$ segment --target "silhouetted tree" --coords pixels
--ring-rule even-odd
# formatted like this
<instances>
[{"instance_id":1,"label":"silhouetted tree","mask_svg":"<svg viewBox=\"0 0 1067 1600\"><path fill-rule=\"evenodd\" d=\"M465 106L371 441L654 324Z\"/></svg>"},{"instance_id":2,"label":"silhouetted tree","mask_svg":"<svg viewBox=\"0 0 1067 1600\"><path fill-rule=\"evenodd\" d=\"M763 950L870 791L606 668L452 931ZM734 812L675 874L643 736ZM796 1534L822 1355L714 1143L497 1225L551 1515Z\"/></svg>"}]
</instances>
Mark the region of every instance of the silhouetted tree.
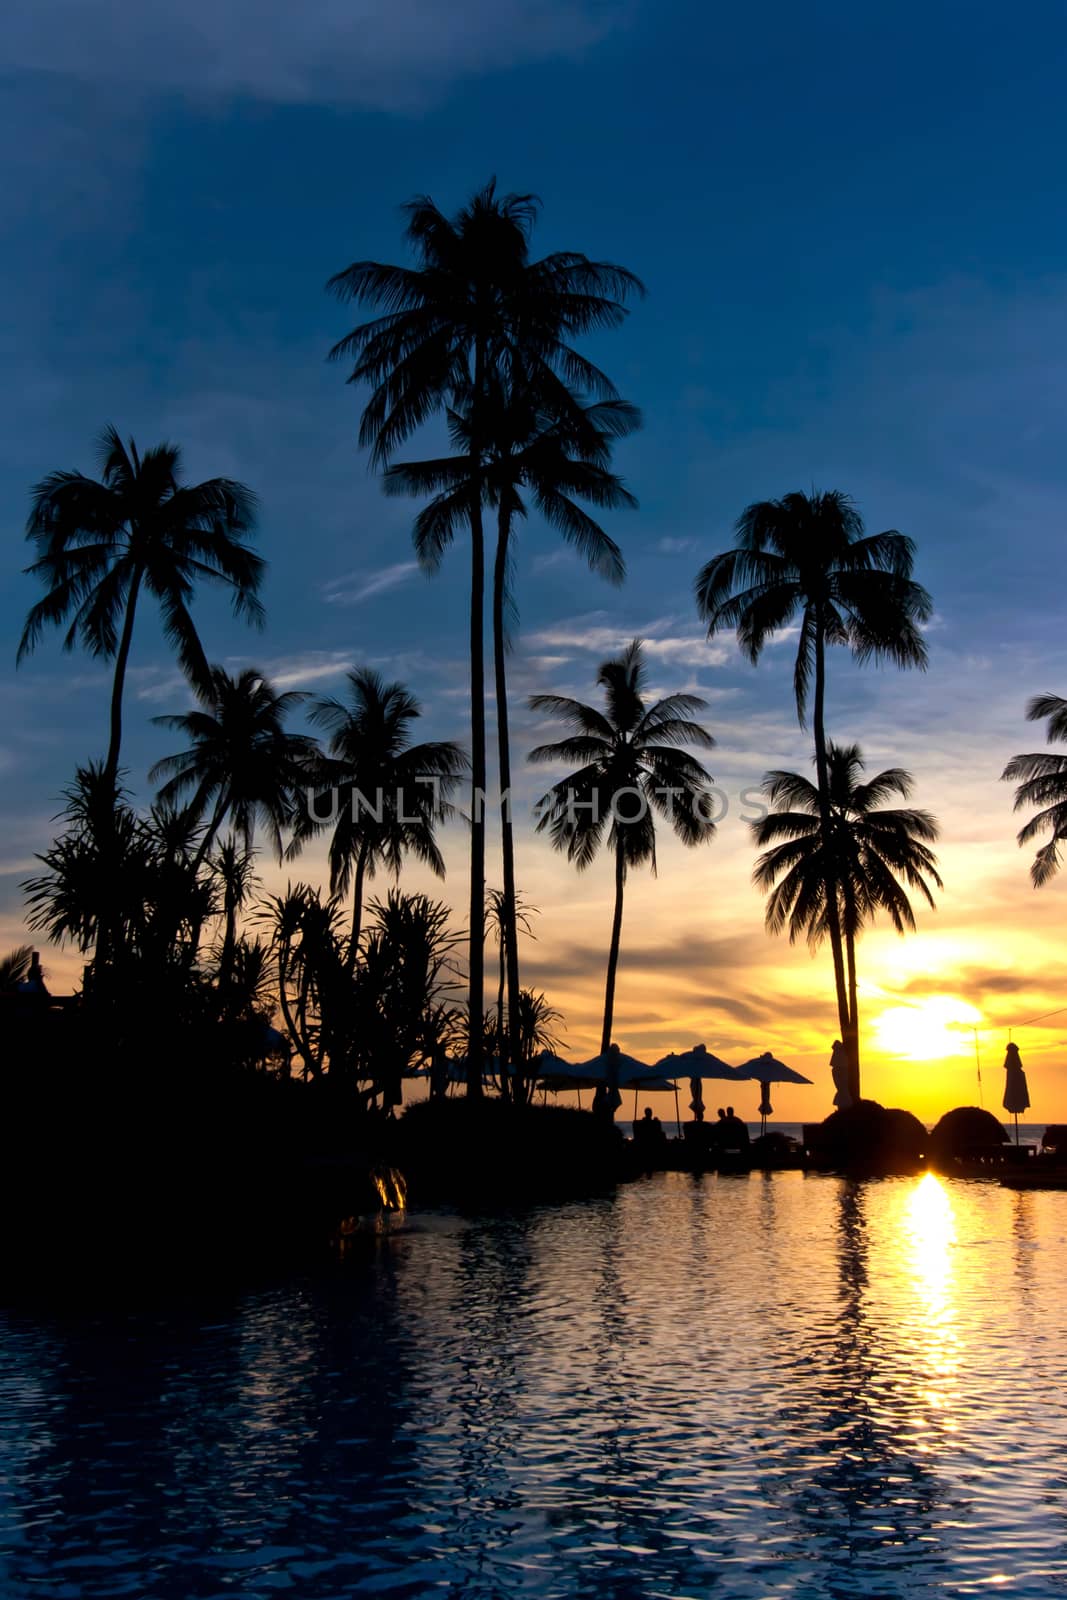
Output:
<instances>
[{"instance_id":1,"label":"silhouetted tree","mask_svg":"<svg viewBox=\"0 0 1067 1600\"><path fill-rule=\"evenodd\" d=\"M175 806L184 799L189 816L204 827L196 863L203 861L226 817L248 851L252 848L257 821L266 826L279 861L283 854L282 830L294 821L299 793L309 780L319 751L314 739L285 730L285 718L308 697L297 691L278 693L257 669L244 668L235 679L219 666L211 669L209 684L200 696L201 709L153 718L157 724L182 732L192 741L189 749L158 761L148 774L151 783L165 779L159 792L160 800Z\"/></svg>"},{"instance_id":2,"label":"silhouetted tree","mask_svg":"<svg viewBox=\"0 0 1067 1600\"><path fill-rule=\"evenodd\" d=\"M255 497L244 485L221 477L193 485L182 484L179 448L163 443L140 454L132 438L126 445L110 425L100 439L101 479L94 479L75 471L55 471L34 487L26 536L36 544L37 558L26 571L42 581L48 593L29 612L18 649L19 661L33 649L45 627L69 623L63 646L69 650L80 640L92 655L114 661L109 747L103 773L114 783L118 775L123 692L138 599L143 588L159 601L165 633L191 683L201 691L209 688L209 667L188 607L197 583L216 583L231 590L234 614L260 625L263 613L257 595L264 562L246 545L255 525Z\"/></svg>"},{"instance_id":3,"label":"silhouetted tree","mask_svg":"<svg viewBox=\"0 0 1067 1600\"><path fill-rule=\"evenodd\" d=\"M496 1036L495 1049L498 1053L506 1047L506 1034L505 992L507 981L508 928L513 914L515 931L534 937L531 917L537 913L537 908L529 904L520 892L515 893L513 906L509 906L504 890L490 889L487 893L487 916L496 937L499 961L499 974L496 1017Z\"/></svg>"},{"instance_id":4,"label":"silhouetted tree","mask_svg":"<svg viewBox=\"0 0 1067 1600\"><path fill-rule=\"evenodd\" d=\"M484 678L484 546L482 477L489 448L493 385L508 381L519 367L542 398L576 389L602 399L615 397L610 382L567 341L586 332L620 323L626 295L641 287L631 273L573 252L558 252L534 262L528 245L539 204L532 195L497 195L494 180L472 198L454 218L448 218L425 196L408 203L406 236L415 258L413 266L357 261L329 281L342 300L381 305L385 313L357 327L333 348L332 356L355 359L350 381L369 384L372 391L361 421L360 442L371 449L373 462L385 465L416 428L446 406L465 399L469 407L469 466L473 489L468 501L472 564L470 620L472 789L468 1009L470 1035L468 1093L480 1093L484 963L485 821L482 803L486 785Z\"/></svg>"},{"instance_id":5,"label":"silhouetted tree","mask_svg":"<svg viewBox=\"0 0 1067 1600\"><path fill-rule=\"evenodd\" d=\"M1037 850L1031 869L1031 877L1035 887L1043 887L1059 869L1059 847L1067 838L1067 757L1049 752L1016 755L1004 769L1002 780L1017 783L1014 807L1016 811L1033 806L1041 808L1017 834L1019 846L1029 843L1047 833L1051 834L1049 841ZM1052 695L1035 696L1028 704L1026 714L1029 721L1048 720L1047 738L1051 741L1067 742L1067 699Z\"/></svg>"},{"instance_id":6,"label":"silhouetted tree","mask_svg":"<svg viewBox=\"0 0 1067 1600\"><path fill-rule=\"evenodd\" d=\"M618 585L626 574L618 546L578 503L581 498L602 509L637 505L610 467L612 443L639 426L639 412L619 399L585 406L562 385L553 385L552 404L566 408L563 414L542 404L528 385L514 379L506 386L497 377L490 386L484 424L488 431L481 460L472 471L471 445L476 412L469 395L447 413L455 455L425 461L392 464L385 475L386 492L431 496L415 522L416 549L423 567L434 572L459 528L469 521L472 498L480 489L485 507L495 512L497 524L492 601L503 877L499 910L510 1019L506 1031L502 1015L497 1049L516 1062L520 1052L518 1001L520 991L507 676L509 573L513 565L515 523L528 515L529 503L587 562L592 570Z\"/></svg>"},{"instance_id":7,"label":"silhouetted tree","mask_svg":"<svg viewBox=\"0 0 1067 1600\"><path fill-rule=\"evenodd\" d=\"M556 694L531 697L531 708L561 721L569 731L564 739L532 749L528 759L539 763L579 762L578 769L555 785L540 801L537 831L549 831L552 843L582 871L591 863L606 835L615 863L615 905L608 962L601 1050L610 1045L625 882L628 870L647 863L656 871L655 815L668 822L685 845L693 846L710 841L716 829L708 814L711 778L702 765L678 746L690 744L709 749L715 740L692 716L708 708L703 698L679 693L649 705L645 695L647 675L640 641L634 641L620 657L603 662L596 679L605 692L605 711Z\"/></svg>"},{"instance_id":8,"label":"silhouetted tree","mask_svg":"<svg viewBox=\"0 0 1067 1600\"><path fill-rule=\"evenodd\" d=\"M311 720L328 733L327 759L319 765L313 792L297 817L291 854L324 827L332 827L329 853L330 893L343 899L352 888L353 902L350 961L354 963L358 955L365 881L382 865L398 879L405 856L414 856L442 878L446 869L436 839L436 827L451 815L450 799L468 763L463 750L452 741L410 744L410 726L422 713L417 699L400 683L387 683L373 670L362 668L348 674L349 699L321 698L312 703Z\"/></svg>"},{"instance_id":9,"label":"silhouetted tree","mask_svg":"<svg viewBox=\"0 0 1067 1600\"><path fill-rule=\"evenodd\" d=\"M932 614L932 598L913 579L914 541L894 530L865 536L863 520L848 496L836 490L809 494L798 492L748 506L736 523L735 548L713 557L700 571L695 583L696 602L711 637L725 629L734 629L741 652L756 664L767 642L787 626L800 624L793 685L798 718L803 727L811 694L817 778L822 825L828 836L830 820L825 713L826 647L845 645L858 661L888 660L901 667L926 665L927 653L920 627ZM828 932L832 950L840 1026L856 1079L859 1074L858 1041L851 1035L842 937L835 896L828 901Z\"/></svg>"},{"instance_id":10,"label":"silhouetted tree","mask_svg":"<svg viewBox=\"0 0 1067 1600\"><path fill-rule=\"evenodd\" d=\"M936 819L926 811L885 807L885 800L910 797L913 785L912 775L900 768L887 769L862 783L864 765L859 747L828 743L827 772L830 807L829 845L818 787L800 774L780 770L767 773L762 788L772 808L767 816L751 823L756 843L765 850L755 863L754 882L769 892L765 923L772 934L788 930L791 944L803 936L814 950L830 932L834 905L845 944L849 1030L857 1039L859 1030L855 945L861 930L881 912L887 913L898 933L915 930L915 919L905 885L934 906L930 883L943 887L931 845L939 837ZM854 1100L860 1099L858 1057L855 1071L850 1063L850 1092Z\"/></svg>"},{"instance_id":11,"label":"silhouetted tree","mask_svg":"<svg viewBox=\"0 0 1067 1600\"><path fill-rule=\"evenodd\" d=\"M221 886L221 908L223 920L223 937L219 956L218 985L224 999L232 980L238 942L237 921L258 885L254 852L232 836L221 842L213 856L208 856L208 865Z\"/></svg>"},{"instance_id":12,"label":"silhouetted tree","mask_svg":"<svg viewBox=\"0 0 1067 1600\"><path fill-rule=\"evenodd\" d=\"M29 945L15 948L0 959L0 996L10 995L16 993L20 984L26 981L31 969L33 952Z\"/></svg>"},{"instance_id":13,"label":"silhouetted tree","mask_svg":"<svg viewBox=\"0 0 1067 1600\"><path fill-rule=\"evenodd\" d=\"M38 856L46 871L22 884L29 905L28 926L45 933L53 944L71 943L85 954L96 947L88 976L92 998L131 1001L132 991L165 1007L168 995L177 1016L182 1011L196 959L201 927L215 909L211 884L197 877L197 862L176 837L167 814L155 808L147 818L138 816L101 766L79 769L61 816L66 826L48 850ZM101 927L108 929L106 943L100 940Z\"/></svg>"}]
</instances>

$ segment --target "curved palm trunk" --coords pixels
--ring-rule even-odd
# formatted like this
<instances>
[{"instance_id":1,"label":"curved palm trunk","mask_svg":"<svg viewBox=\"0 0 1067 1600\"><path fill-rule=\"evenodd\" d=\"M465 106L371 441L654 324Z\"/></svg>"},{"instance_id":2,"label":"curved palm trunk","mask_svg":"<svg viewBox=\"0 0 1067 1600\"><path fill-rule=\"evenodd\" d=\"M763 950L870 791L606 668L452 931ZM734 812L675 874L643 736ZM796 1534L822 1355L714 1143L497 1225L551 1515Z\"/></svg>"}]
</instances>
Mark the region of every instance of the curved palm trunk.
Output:
<instances>
[{"instance_id":1,"label":"curved palm trunk","mask_svg":"<svg viewBox=\"0 0 1067 1600\"><path fill-rule=\"evenodd\" d=\"M219 979L220 988L225 989L231 978L236 945L236 930L237 908L236 902L231 899L226 907L223 946L220 958Z\"/></svg>"},{"instance_id":2,"label":"curved palm trunk","mask_svg":"<svg viewBox=\"0 0 1067 1600\"><path fill-rule=\"evenodd\" d=\"M608 1051L611 1042L617 969L619 956L623 910L625 875L625 860L621 839L616 846L615 877L615 903L605 991L605 1004L601 1046L601 1055Z\"/></svg>"},{"instance_id":3,"label":"curved palm trunk","mask_svg":"<svg viewBox=\"0 0 1067 1600\"><path fill-rule=\"evenodd\" d=\"M356 963L361 932L364 887L368 855L368 845L365 841L360 848L355 869L353 893L353 914L351 940L349 952L349 969L354 969Z\"/></svg>"},{"instance_id":4,"label":"curved palm trunk","mask_svg":"<svg viewBox=\"0 0 1067 1600\"><path fill-rule=\"evenodd\" d=\"M122 707L126 672L132 638L136 607L143 574L142 569L137 568L132 578L114 670L110 712L110 730L109 745L105 768L105 773L112 783L116 783L122 732Z\"/></svg>"},{"instance_id":5,"label":"curved palm trunk","mask_svg":"<svg viewBox=\"0 0 1067 1600\"><path fill-rule=\"evenodd\" d=\"M816 624L815 647L815 679L813 721L821 825L824 849L827 861L831 860L832 844L831 810L825 728L825 643L823 623L820 618ZM840 1030L849 1063L849 1088L854 1102L859 1100L859 1073L847 994L837 881L827 883L827 919L833 961Z\"/></svg>"},{"instance_id":6,"label":"curved palm trunk","mask_svg":"<svg viewBox=\"0 0 1067 1600\"><path fill-rule=\"evenodd\" d=\"M213 813L212 818L199 844L193 863L194 877L202 865L215 839L227 811L230 797L225 792L220 796Z\"/></svg>"},{"instance_id":7,"label":"curved palm trunk","mask_svg":"<svg viewBox=\"0 0 1067 1600\"><path fill-rule=\"evenodd\" d=\"M511 810L511 780L504 621L507 558L510 533L510 516L502 499L498 519L498 534L494 567L493 606L494 657L501 815L503 880L502 930L507 982L507 1053L512 1068L516 1100L521 1098L520 982L518 961L514 839Z\"/></svg>"}]
</instances>

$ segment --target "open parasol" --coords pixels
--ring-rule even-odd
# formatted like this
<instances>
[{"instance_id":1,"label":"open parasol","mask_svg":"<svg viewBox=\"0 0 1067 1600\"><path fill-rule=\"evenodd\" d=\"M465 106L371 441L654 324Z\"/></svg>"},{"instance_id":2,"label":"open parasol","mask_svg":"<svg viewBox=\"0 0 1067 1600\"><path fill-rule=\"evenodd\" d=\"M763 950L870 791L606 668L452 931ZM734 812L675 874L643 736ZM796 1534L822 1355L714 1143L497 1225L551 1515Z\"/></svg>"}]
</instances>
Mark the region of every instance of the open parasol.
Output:
<instances>
[{"instance_id":1,"label":"open parasol","mask_svg":"<svg viewBox=\"0 0 1067 1600\"><path fill-rule=\"evenodd\" d=\"M769 1051L746 1062L735 1070L739 1078L758 1081L761 1089L761 1100L759 1111L761 1122L761 1134L765 1133L767 1118L774 1113L770 1098L770 1084L777 1083L811 1084L811 1080L778 1060Z\"/></svg>"},{"instance_id":2,"label":"open parasol","mask_svg":"<svg viewBox=\"0 0 1067 1600\"><path fill-rule=\"evenodd\" d=\"M691 1103L696 1121L703 1122L703 1099L700 1089L701 1080L737 1080L737 1073L735 1069L709 1051L701 1042L685 1052L668 1054L655 1064L655 1072L664 1074L672 1079L687 1078L691 1081L693 1098ZM680 1128L680 1121L676 1091L676 1119Z\"/></svg>"}]
</instances>

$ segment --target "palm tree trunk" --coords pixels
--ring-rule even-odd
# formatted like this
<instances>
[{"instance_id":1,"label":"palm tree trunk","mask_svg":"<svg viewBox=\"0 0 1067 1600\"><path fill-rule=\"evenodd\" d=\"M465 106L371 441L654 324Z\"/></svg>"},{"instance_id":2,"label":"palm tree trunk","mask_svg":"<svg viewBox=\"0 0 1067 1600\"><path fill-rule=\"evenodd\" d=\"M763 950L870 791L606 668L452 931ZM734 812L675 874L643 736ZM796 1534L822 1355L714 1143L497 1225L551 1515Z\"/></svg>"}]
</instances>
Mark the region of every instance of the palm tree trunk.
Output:
<instances>
[{"instance_id":1,"label":"palm tree trunk","mask_svg":"<svg viewBox=\"0 0 1067 1600\"><path fill-rule=\"evenodd\" d=\"M837 882L831 875L830 865L833 845L831 807L825 728L825 643L823 622L820 617L816 622L815 641L815 679L813 719L822 839L828 869L827 896L827 920L834 968L835 984L842 1040L848 1056L850 1092L855 1081L854 1101L858 1099L858 1062L854 1061L845 971Z\"/></svg>"},{"instance_id":2,"label":"palm tree trunk","mask_svg":"<svg viewBox=\"0 0 1067 1600\"><path fill-rule=\"evenodd\" d=\"M110 735L103 780L117 797L117 779L122 729L122 706L126 671L142 574L141 569L134 569L114 668L110 713ZM111 911L104 906L98 918L93 964L94 985L98 996L108 987L108 975L117 951L115 920ZM106 877L112 881L118 872L118 863L115 859L114 831L111 827L104 846Z\"/></svg>"},{"instance_id":3,"label":"palm tree trunk","mask_svg":"<svg viewBox=\"0 0 1067 1600\"><path fill-rule=\"evenodd\" d=\"M846 945L850 1018L850 1092L856 1102L860 1097L859 1029L856 967L855 938L851 932L846 934Z\"/></svg>"},{"instance_id":4,"label":"palm tree trunk","mask_svg":"<svg viewBox=\"0 0 1067 1600\"><path fill-rule=\"evenodd\" d=\"M844 935L847 971L849 1017L847 1046L849 1065L849 1091L854 1102L860 1098L859 1038L856 955L856 932L858 925L856 916L855 899L851 882L846 878L843 888L845 920Z\"/></svg>"},{"instance_id":5,"label":"palm tree trunk","mask_svg":"<svg viewBox=\"0 0 1067 1600\"><path fill-rule=\"evenodd\" d=\"M503 868L502 930L507 978L507 1051L517 1092L521 1058L520 1023L520 987L518 957L514 843L511 809L511 775L505 644L504 612L508 547L510 534L510 516L502 495L499 511L492 600L493 616L495 687L498 739L498 762L501 797L502 858Z\"/></svg>"},{"instance_id":6,"label":"palm tree trunk","mask_svg":"<svg viewBox=\"0 0 1067 1600\"><path fill-rule=\"evenodd\" d=\"M621 937L625 876L625 861L622 840L616 844L615 878L615 903L606 981L604 1017L601 1046L601 1055L608 1051L611 1041L613 1021L616 979Z\"/></svg>"},{"instance_id":7,"label":"palm tree trunk","mask_svg":"<svg viewBox=\"0 0 1067 1600\"><path fill-rule=\"evenodd\" d=\"M472 788L469 920L467 1092L469 1098L481 1097L484 1048L485 828L486 747L484 685L484 614L485 560L482 509L482 471L481 444L477 426L485 399L485 337L479 336L475 343L472 431L469 449L472 491L470 512L472 559L470 624L471 694L471 752Z\"/></svg>"},{"instance_id":8,"label":"palm tree trunk","mask_svg":"<svg viewBox=\"0 0 1067 1600\"><path fill-rule=\"evenodd\" d=\"M224 791L221 795L216 805L210 822L198 846L193 865L194 876L199 870L213 843L227 811L229 802L229 795Z\"/></svg>"},{"instance_id":9,"label":"palm tree trunk","mask_svg":"<svg viewBox=\"0 0 1067 1600\"><path fill-rule=\"evenodd\" d=\"M497 1004L498 1031L503 1038L505 1019L506 962L503 925L501 923L499 950L499 974Z\"/></svg>"},{"instance_id":10,"label":"palm tree trunk","mask_svg":"<svg viewBox=\"0 0 1067 1600\"><path fill-rule=\"evenodd\" d=\"M351 940L349 955L349 969L354 969L357 958L361 929L365 877L368 853L368 845L365 840L361 845L357 859L354 877L353 898L353 914Z\"/></svg>"},{"instance_id":11,"label":"palm tree trunk","mask_svg":"<svg viewBox=\"0 0 1067 1600\"><path fill-rule=\"evenodd\" d=\"M136 607L143 574L138 567L133 573L114 670L110 714L110 737L105 772L113 785L117 780L122 731L122 707L125 679L134 623Z\"/></svg>"}]
</instances>

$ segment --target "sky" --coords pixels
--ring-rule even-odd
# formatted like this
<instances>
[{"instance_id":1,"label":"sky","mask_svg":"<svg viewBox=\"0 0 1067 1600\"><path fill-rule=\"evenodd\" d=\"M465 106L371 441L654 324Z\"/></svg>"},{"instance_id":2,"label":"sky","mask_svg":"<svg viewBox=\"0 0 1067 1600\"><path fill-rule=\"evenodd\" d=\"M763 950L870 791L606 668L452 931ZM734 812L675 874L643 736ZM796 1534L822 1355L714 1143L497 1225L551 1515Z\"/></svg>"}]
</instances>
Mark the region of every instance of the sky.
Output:
<instances>
[{"instance_id":1,"label":"sky","mask_svg":"<svg viewBox=\"0 0 1067 1600\"><path fill-rule=\"evenodd\" d=\"M627 265L649 288L622 328L587 345L646 420L617 461L641 508L609 519L630 573L621 591L605 587L533 520L521 532L517 572L520 621L511 668L518 755L548 735L524 701L543 689L592 698L598 661L636 635L649 641L655 690L702 693L716 742L707 763L729 806L713 843L695 855L664 841L657 872L628 883L615 1032L622 1047L647 1059L700 1041L735 1063L768 1048L816 1081L773 1096L780 1118L816 1120L830 1109L829 1049L837 1029L829 960L766 935L740 796L774 766L810 770L810 741L793 711L788 639L751 668L728 638L707 643L691 600L695 570L729 542L746 503L814 486L850 492L872 530L896 526L918 542L917 575L935 597L926 674L855 668L842 651L832 658L827 716L834 736L860 742L871 770L900 763L914 773L916 802L939 815L944 892L907 939L876 926L859 951L865 1093L930 1118L963 1103L999 1107L1009 1026L1024 1055L1035 1119L1067 1120L1067 1014L1030 1022L1067 1004L1067 878L1035 893L1001 769L1014 752L1045 747L1024 706L1033 693L1067 693L1063 589L1067 287L1063 95L1067 26L1059 5L770 3L748 10L679 0L304 0L196 0L131 9L115 0L36 0L0 36L4 400L0 492L7 552L2 569L0 949L24 941L21 891L76 765L105 751L108 668L47 639L16 672L15 646L34 591L23 534L30 485L59 466L93 470L95 437L109 421L142 443L180 442L190 479L232 474L259 493L268 628L252 634L213 596L195 610L211 660L259 667L282 686L337 694L347 668L366 662L410 685L425 709L419 736L465 738L467 549L460 543L431 581L413 564L410 503L385 499L356 443L360 397L325 353L354 320L323 288L352 259L402 257L400 203L420 192L452 211L488 179L542 197L535 249L573 248ZM581 1058L596 1048L613 887L607 859L578 876L521 822L519 884L539 911L523 972L564 1015L563 1051ZM149 605L134 636L123 760L138 800L148 801L147 768L174 743L151 719L190 702ZM466 838L458 824L446 835L446 883L408 876L464 911ZM79 957L49 948L43 959L56 990L76 981ZM518 788L528 807L551 774L521 769ZM317 880L323 853L312 851L290 872ZM263 860L266 888L287 875Z\"/></svg>"}]
</instances>

